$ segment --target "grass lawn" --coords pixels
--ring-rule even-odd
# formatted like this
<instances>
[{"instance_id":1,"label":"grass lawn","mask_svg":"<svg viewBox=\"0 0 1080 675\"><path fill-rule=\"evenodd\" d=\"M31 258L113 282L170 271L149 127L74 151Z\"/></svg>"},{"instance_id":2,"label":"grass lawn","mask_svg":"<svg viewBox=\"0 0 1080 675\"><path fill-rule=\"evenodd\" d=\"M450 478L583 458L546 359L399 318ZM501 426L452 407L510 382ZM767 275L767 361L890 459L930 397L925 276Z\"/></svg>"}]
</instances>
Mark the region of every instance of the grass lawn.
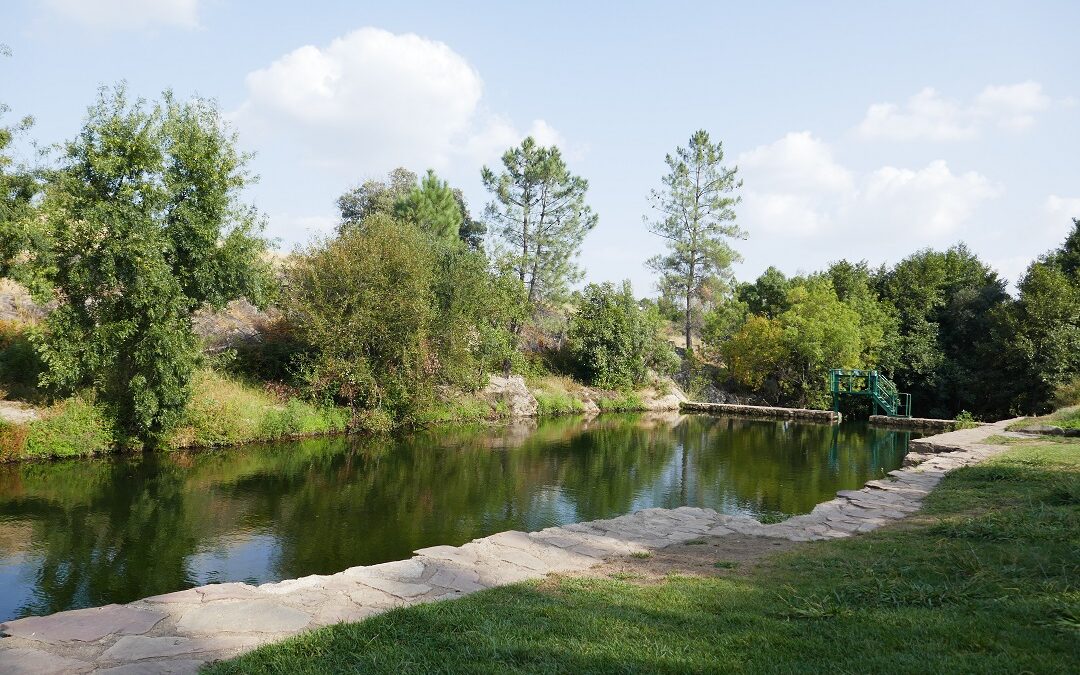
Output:
<instances>
[{"instance_id":1,"label":"grass lawn","mask_svg":"<svg viewBox=\"0 0 1080 675\"><path fill-rule=\"evenodd\" d=\"M208 668L211 673L480 672L681 672L1036 673L1077 672L1080 656L1080 440L1021 442L990 462L951 473L928 499L922 512L899 525L851 539L803 545L746 568L717 559L716 576L672 574L651 582L623 572L604 578L555 578L482 592L463 599L396 610L359 623L325 628Z\"/></svg>"}]
</instances>

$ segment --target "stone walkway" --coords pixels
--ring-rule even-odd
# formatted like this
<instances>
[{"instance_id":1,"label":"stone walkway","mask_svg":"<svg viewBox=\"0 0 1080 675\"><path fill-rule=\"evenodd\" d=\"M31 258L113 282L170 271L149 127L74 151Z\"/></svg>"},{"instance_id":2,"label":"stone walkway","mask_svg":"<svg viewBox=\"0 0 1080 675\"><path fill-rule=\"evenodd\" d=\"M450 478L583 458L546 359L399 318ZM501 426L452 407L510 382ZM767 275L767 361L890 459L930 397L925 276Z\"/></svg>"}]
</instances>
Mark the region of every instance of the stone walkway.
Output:
<instances>
[{"instance_id":1,"label":"stone walkway","mask_svg":"<svg viewBox=\"0 0 1080 675\"><path fill-rule=\"evenodd\" d=\"M905 468L892 472L889 479L870 481L863 489L843 492L806 514L775 524L763 524L747 516L729 516L702 508L648 509L612 519L550 528L535 533L503 532L456 547L438 546L418 550L412 559L352 569L328 576L318 575L257 586L235 583L210 585L149 598L127 604L63 612L43 617L30 617L0 624L0 673L194 673L206 662L227 658L310 629L344 621L356 621L397 606L455 598L487 588L545 576L584 570L609 558L662 547L706 535L721 536L733 533L806 541L845 537L872 530L920 509L922 499L949 470L981 460L1004 449L982 443L988 436L1002 432L1009 421L991 425L914 441Z\"/></svg>"}]
</instances>

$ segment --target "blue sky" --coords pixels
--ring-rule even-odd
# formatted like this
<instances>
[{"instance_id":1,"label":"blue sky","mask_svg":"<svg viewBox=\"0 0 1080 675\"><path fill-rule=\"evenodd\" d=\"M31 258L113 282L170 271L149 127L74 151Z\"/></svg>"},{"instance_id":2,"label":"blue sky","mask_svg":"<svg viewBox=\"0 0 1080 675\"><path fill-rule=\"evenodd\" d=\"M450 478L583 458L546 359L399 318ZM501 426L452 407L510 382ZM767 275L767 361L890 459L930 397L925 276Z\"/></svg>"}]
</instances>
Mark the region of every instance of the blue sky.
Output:
<instances>
[{"instance_id":1,"label":"blue sky","mask_svg":"<svg viewBox=\"0 0 1080 675\"><path fill-rule=\"evenodd\" d=\"M269 218L269 231L286 251L333 226L335 197L350 186L402 164L419 173L430 166L465 191L475 214L487 203L478 170L527 133L562 146L573 171L590 180L589 202L601 217L581 255L589 281L631 279L639 295L652 293L653 278L643 264L660 246L642 223L648 191L660 183L664 155L702 127L718 138L745 180L738 220L750 236L735 246L745 256L736 276L750 280L770 264L790 273L813 270L842 257L889 263L923 246L944 247L963 240L1013 282L1031 258L1063 240L1080 208L1080 86L1075 30L1080 23L1080 2L869 3L569 2L529 3L244 2L225 0L16 0L4 4L0 41L11 46L14 57L0 60L0 100L38 120L31 136L46 144L74 136L98 86L125 80L138 95L154 96L164 88L216 98L236 127L261 179L248 196Z\"/></svg>"}]
</instances>

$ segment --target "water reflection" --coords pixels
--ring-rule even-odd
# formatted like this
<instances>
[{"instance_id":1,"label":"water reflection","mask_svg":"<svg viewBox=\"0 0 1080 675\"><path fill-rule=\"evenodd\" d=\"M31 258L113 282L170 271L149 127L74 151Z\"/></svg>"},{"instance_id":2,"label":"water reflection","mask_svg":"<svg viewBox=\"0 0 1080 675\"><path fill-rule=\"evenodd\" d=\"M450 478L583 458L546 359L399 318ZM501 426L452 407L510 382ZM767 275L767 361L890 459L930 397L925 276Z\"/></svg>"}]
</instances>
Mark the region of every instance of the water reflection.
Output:
<instances>
[{"instance_id":1,"label":"water reflection","mask_svg":"<svg viewBox=\"0 0 1080 675\"><path fill-rule=\"evenodd\" d=\"M90 461L0 467L0 619L131 600L205 583L240 580L259 583L407 557L413 549L435 544L457 544L505 529L535 530L552 525L609 517L644 507L707 506L727 513L790 514L805 512L840 489L853 488L898 466L906 450L910 434L868 428L676 415L665 417L604 416L593 420L565 419L494 429L439 430L394 438L334 438L238 448L218 452L161 454Z\"/></svg>"}]
</instances>

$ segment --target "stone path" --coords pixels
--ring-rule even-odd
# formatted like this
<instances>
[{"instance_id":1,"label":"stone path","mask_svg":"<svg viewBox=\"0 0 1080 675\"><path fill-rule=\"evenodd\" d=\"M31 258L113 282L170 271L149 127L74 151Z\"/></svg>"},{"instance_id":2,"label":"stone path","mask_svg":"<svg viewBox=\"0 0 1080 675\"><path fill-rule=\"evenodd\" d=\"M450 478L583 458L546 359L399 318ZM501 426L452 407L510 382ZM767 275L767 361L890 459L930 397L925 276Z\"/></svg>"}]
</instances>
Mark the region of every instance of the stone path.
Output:
<instances>
[{"instance_id":1,"label":"stone path","mask_svg":"<svg viewBox=\"0 0 1080 675\"><path fill-rule=\"evenodd\" d=\"M397 606L455 598L487 588L545 576L584 570L609 558L662 547L706 535L719 536L735 533L806 541L845 537L875 529L920 509L921 501L949 470L981 460L1004 449L982 443L989 435L1002 432L1008 421L969 430L948 433L916 441L901 470L893 471L889 479L870 481L863 489L843 492L806 514L775 524L763 524L747 516L729 516L702 508L648 509L611 519L550 528L535 533L503 532L456 547L438 546L421 549L410 559L257 586L235 583L210 585L157 596L126 604L63 612L43 617L30 617L0 624L0 673L194 673L206 662L227 658L310 629L344 621L356 621Z\"/></svg>"}]
</instances>

